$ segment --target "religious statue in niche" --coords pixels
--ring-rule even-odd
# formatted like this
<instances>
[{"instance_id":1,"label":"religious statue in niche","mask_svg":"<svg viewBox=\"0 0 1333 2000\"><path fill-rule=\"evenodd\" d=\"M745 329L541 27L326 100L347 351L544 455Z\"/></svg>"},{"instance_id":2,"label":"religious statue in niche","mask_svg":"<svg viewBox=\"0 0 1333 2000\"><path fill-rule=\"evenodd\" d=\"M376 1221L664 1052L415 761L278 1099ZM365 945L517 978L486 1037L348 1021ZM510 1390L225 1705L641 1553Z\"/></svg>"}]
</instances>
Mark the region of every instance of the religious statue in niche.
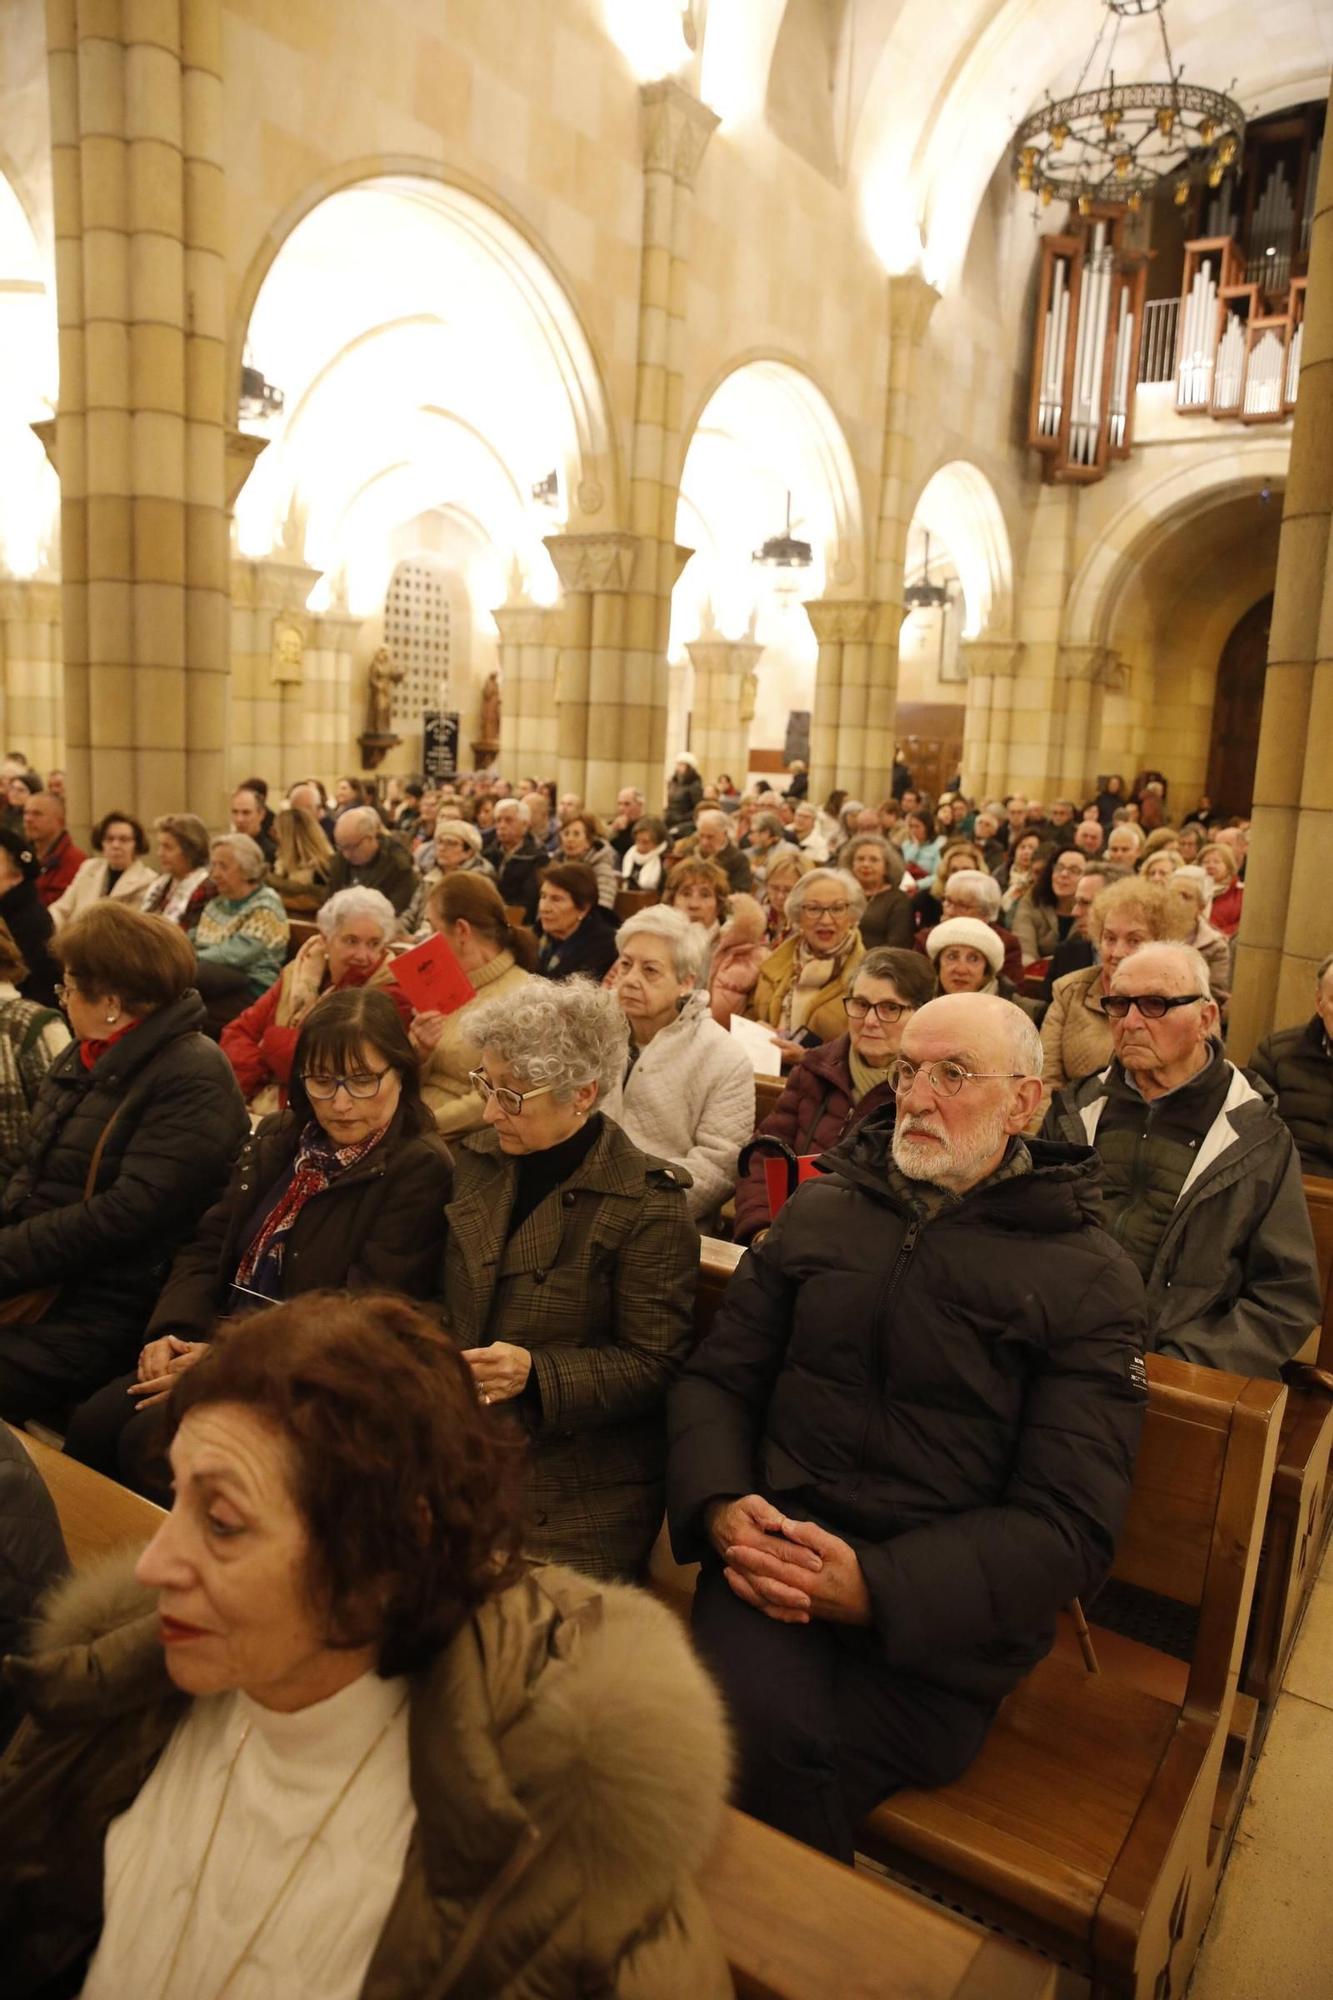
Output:
<instances>
[{"instance_id":1,"label":"religious statue in niche","mask_svg":"<svg viewBox=\"0 0 1333 2000\"><path fill-rule=\"evenodd\" d=\"M501 716L501 700L499 676L493 669L487 676L482 689L480 707L480 741L485 745L498 747L500 740Z\"/></svg>"},{"instance_id":2,"label":"religious statue in niche","mask_svg":"<svg viewBox=\"0 0 1333 2000\"><path fill-rule=\"evenodd\" d=\"M381 645L373 655L368 667L368 711L367 734L373 736L390 736L393 732L393 689L405 679L405 670L395 664L387 647Z\"/></svg>"},{"instance_id":3,"label":"religious statue in niche","mask_svg":"<svg viewBox=\"0 0 1333 2000\"><path fill-rule=\"evenodd\" d=\"M303 677L303 654L305 635L301 626L289 618L280 616L274 622L271 659L271 678L277 684L299 684Z\"/></svg>"}]
</instances>

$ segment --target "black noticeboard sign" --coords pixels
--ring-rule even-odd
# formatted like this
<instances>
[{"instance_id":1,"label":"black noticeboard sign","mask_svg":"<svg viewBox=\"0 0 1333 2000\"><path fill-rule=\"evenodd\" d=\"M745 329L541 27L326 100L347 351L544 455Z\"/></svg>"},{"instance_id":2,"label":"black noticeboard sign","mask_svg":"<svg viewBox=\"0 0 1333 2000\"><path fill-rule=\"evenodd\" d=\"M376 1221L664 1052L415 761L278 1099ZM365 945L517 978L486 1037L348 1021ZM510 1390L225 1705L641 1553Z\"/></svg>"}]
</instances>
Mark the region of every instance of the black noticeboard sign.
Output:
<instances>
[{"instance_id":1,"label":"black noticeboard sign","mask_svg":"<svg viewBox=\"0 0 1333 2000\"><path fill-rule=\"evenodd\" d=\"M453 711L426 711L423 716L423 775L428 782L435 783L456 774L458 767L459 715Z\"/></svg>"}]
</instances>

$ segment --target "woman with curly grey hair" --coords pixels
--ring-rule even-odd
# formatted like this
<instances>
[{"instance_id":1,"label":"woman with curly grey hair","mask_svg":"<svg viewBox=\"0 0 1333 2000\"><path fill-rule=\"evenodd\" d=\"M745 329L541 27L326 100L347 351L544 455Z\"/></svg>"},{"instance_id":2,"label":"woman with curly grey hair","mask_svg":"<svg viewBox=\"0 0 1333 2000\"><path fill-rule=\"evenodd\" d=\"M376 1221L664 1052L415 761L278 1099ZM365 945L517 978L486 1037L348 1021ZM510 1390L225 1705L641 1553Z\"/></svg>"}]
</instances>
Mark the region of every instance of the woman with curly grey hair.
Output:
<instances>
[{"instance_id":1,"label":"woman with curly grey hair","mask_svg":"<svg viewBox=\"0 0 1333 2000\"><path fill-rule=\"evenodd\" d=\"M614 995L578 978L558 984L538 981L470 1009L469 1030L480 1057L471 1080L484 1101L485 1127L458 1143L444 1265L445 1316L486 1402L523 1429L530 1444L530 1551L604 1579L638 1576L645 1566L664 1511L665 1393L692 1345L698 1235L687 1204L688 1174L640 1151L598 1106L619 1083L629 1055L626 1022Z\"/></svg>"}]
</instances>

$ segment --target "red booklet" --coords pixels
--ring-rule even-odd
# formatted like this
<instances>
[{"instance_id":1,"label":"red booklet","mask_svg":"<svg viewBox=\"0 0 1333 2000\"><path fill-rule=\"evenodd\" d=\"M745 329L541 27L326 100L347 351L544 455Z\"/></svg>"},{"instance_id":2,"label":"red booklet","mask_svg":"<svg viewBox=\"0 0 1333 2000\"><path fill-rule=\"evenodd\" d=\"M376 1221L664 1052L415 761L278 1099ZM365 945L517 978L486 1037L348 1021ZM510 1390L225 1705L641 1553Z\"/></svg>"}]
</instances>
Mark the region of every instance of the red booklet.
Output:
<instances>
[{"instance_id":1,"label":"red booklet","mask_svg":"<svg viewBox=\"0 0 1333 2000\"><path fill-rule=\"evenodd\" d=\"M417 1012L452 1013L475 997L475 989L445 939L437 935L394 959L392 965L393 976L406 994Z\"/></svg>"}]
</instances>

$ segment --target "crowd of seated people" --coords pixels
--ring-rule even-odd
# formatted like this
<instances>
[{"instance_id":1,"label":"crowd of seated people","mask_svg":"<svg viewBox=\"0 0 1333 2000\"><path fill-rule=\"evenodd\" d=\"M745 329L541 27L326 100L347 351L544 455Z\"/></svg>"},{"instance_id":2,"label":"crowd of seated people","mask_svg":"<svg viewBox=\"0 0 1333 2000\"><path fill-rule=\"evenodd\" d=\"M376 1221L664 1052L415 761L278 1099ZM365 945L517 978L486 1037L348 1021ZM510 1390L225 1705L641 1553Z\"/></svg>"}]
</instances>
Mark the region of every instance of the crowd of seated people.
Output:
<instances>
[{"instance_id":1,"label":"crowd of seated people","mask_svg":"<svg viewBox=\"0 0 1333 2000\"><path fill-rule=\"evenodd\" d=\"M255 1698L262 1623L239 1586L215 1582L196 1464L233 1454L264 1509L318 1568L347 1531L351 1453L379 1424L380 1512L325 1575L359 1638L324 1628L347 1675L299 1682L309 1705L348 1690L349 1742L397 1741L377 1866L340 1918L338 1963L365 1966L413 1869L411 1760L398 1681L477 1624L518 1645L536 1682L568 1597L642 1578L666 1513L677 1558L701 1562L693 1629L736 1732L735 1799L773 1824L848 1860L858 1817L900 1785L945 1783L973 1758L1003 1697L1049 1647L1058 1608L1095 1590L1111 1565L1143 1414L1145 1351L1271 1379L1302 1348L1322 1310L1301 1173L1333 1174L1333 958L1318 965L1312 1019L1268 1037L1249 1072L1226 1059L1221 1037L1246 856L1246 827L1171 813L1160 782L1105 784L1087 805L897 793L879 804L710 785L685 755L658 801L625 787L608 816L540 781L481 773L441 786L298 780L282 799L255 776L236 789L224 833L181 811L155 821L156 869L134 818L108 811L56 896L46 858L68 869L63 798L25 785L20 827L1 830L0 962L0 1417L58 1428L70 1455L173 1508L138 1577L186 1632L236 1620L227 1666L182 1691ZM165 1782L123 1791L114 1893L83 1934L94 2000L203 1960L203 1939L128 1914L149 1879L169 1887L205 1725L176 1706L154 1739ZM421 940L443 941L472 995L446 1011L415 1008L394 967ZM701 1342L693 1318L700 1233L729 1234L749 1251ZM647 1933L639 1905L597 1962L661 1943L661 1916L692 1866L669 1840ZM438 1629L428 1608L484 1527L505 1559L475 1572ZM397 1444L444 1536L449 1560L392 1511L406 1503ZM757 1113L753 1037L782 1065L772 1109ZM49 1884L55 1856L39 1851L28 1879ZM698 1811L724 1786L720 1747ZM18 1790L54 1781L39 1757Z\"/></svg>"}]
</instances>

